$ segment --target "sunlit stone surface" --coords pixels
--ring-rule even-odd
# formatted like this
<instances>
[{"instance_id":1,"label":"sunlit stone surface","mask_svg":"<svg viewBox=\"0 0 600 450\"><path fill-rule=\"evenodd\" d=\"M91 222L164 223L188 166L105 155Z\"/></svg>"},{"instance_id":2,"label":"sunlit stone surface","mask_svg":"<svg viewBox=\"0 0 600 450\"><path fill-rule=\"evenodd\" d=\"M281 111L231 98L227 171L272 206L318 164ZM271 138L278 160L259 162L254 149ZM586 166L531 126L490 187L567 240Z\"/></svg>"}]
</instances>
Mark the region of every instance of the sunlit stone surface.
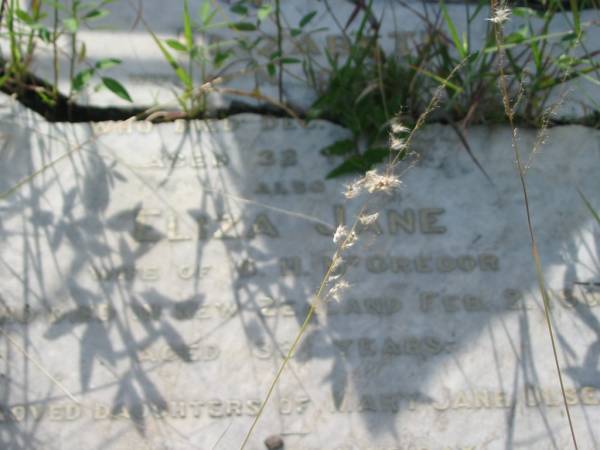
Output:
<instances>
[{"instance_id":1,"label":"sunlit stone surface","mask_svg":"<svg viewBox=\"0 0 600 450\"><path fill-rule=\"evenodd\" d=\"M343 129L320 121L303 128L295 122L243 114L225 121L152 125L141 123L78 125L49 125L4 99L0 125L0 374L0 446L4 449L238 449L305 315L333 251L332 231L341 221L350 224L363 199L347 202L340 193L351 178L324 179L341 160L322 157L318 149L348 135ZM402 189L371 204L381 210L378 221L360 233L360 241L345 254L344 278L352 285L340 302L328 302L318 312L271 399L247 449L264 449L267 436L281 435L287 450L476 450L572 448L534 268L521 185L515 168L509 128L471 128L466 135L473 152L492 182L476 167L451 127L435 125L420 132L413 146L422 159L402 175ZM552 321L569 404L580 448L598 448L600 414L599 227L578 192L600 209L599 132L577 126L549 129L545 145L532 155L536 134L523 128L518 134L529 192L529 203L550 301Z\"/></svg>"}]
</instances>

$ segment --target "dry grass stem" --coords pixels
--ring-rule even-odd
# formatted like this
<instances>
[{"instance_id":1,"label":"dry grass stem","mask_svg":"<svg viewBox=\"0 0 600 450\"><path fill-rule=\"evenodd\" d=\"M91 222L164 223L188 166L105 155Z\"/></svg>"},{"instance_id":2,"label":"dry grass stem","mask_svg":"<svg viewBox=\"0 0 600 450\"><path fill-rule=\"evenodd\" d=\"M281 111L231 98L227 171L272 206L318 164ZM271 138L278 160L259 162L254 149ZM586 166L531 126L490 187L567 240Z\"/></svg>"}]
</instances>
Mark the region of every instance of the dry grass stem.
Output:
<instances>
[{"instance_id":1,"label":"dry grass stem","mask_svg":"<svg viewBox=\"0 0 600 450\"><path fill-rule=\"evenodd\" d=\"M494 22L494 29L496 45L499 49L498 65L499 69L499 83L505 111L510 126L512 130L512 145L522 190L532 254L538 283L538 287L543 300L545 320L551 344L553 356L561 390L564 408L566 413L572 440L575 450L578 450L576 436L564 385L550 314L549 297L547 291L533 226L532 221L525 172L522 162L514 116L515 112L510 104L509 90L506 75L504 69L504 58L502 26L503 21L499 19ZM499 7L496 0L492 0L492 10L496 12L504 8L504 6ZM500 17L508 18L509 13L503 12Z\"/></svg>"}]
</instances>

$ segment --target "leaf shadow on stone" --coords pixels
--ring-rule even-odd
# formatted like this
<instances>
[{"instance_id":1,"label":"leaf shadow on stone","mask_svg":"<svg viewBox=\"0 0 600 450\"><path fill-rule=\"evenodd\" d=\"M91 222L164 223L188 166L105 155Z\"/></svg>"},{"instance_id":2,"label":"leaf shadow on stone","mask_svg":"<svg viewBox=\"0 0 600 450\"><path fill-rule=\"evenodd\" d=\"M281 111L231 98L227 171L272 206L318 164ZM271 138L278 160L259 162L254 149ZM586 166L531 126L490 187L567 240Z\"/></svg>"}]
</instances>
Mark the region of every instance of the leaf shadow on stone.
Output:
<instances>
[{"instance_id":1,"label":"leaf shadow on stone","mask_svg":"<svg viewBox=\"0 0 600 450\"><path fill-rule=\"evenodd\" d=\"M159 368L171 368L172 359L145 366L139 354L163 342L179 362L192 363L192 338L179 330L178 324L192 325L203 305L220 300L204 297L211 287L201 274L202 264L211 264L208 243L222 223L211 223L205 239L197 239L194 250L194 266L190 271L194 294L181 298L161 288L139 288L131 268L157 246L173 237L150 224L143 231L156 242L132 242L135 232L134 223L143 206L138 199L129 199L132 206L110 209L119 185L134 177L112 163L98 162L98 147L90 145L61 171L51 171L32 183L31 190L17 194L17 200L3 210L9 218L22 216L30 228L22 235L23 252L28 255L25 270L28 276L23 302L49 311L59 305L65 310L47 328L43 337L61 346L71 336L79 340L79 386L85 394L101 377L101 363L108 363L118 376L101 389L114 394L110 408L111 414L130 419L139 434L148 436L149 417L168 413L169 403L157 380ZM424 355L399 351L395 341L383 352L386 337L399 342L432 322L408 314L411 300L404 292L417 280L412 277L386 291L374 281L371 292L362 291L318 313L293 361L303 364L329 364L317 383L329 393L334 411L358 414L374 436L383 434L398 442L403 419L409 416L411 404L429 407L438 400L425 393L424 385L448 362L461 366L451 353ZM229 321L239 320L250 352L259 353L277 369L293 336L304 319L322 267L313 261L315 276L282 274L279 260L272 258L285 243L280 239L240 230L236 238L221 240L227 257L221 263L235 268L238 277L227 281L233 288L234 312L225 312L210 324L200 321L198 342L218 335ZM540 378L531 341L532 321L525 309L519 313L518 334L506 333L514 345L514 358L518 361L512 385L538 385ZM566 373L579 385L597 386L598 342L585 349L575 348L559 333L561 345L569 357L583 351L587 353L583 364L566 367ZM467 346L471 340L485 334L488 324L505 316L507 311L490 309L477 312L477 319L455 337L456 351ZM210 207L225 215L233 208L225 195L203 193L193 207L179 212L195 220ZM506 450L514 448L516 397L504 411L508 434ZM302 237L292 243L299 247L310 245L318 255L331 253L330 237L320 236L308 244ZM585 304L576 304L578 318L600 336L597 316ZM444 322L464 320L467 314L443 309L440 303L436 318ZM50 210L43 201L47 189L62 191L62 200ZM45 242L55 252L68 245L72 252L65 261L53 254L38 252ZM546 419L547 411L537 408L553 447L557 447L556 432ZM55 267L60 287L48 283L42 266ZM542 250L547 263L565 261L555 248ZM77 173L77 187L65 189L59 183L60 179ZM262 208L255 205L241 208L246 219ZM514 262L531 271L530 261L524 258ZM262 388L269 380L259 378L249 381ZM389 251L402 250L402 241L391 243ZM100 317L98 306L107 305L108 317ZM526 235L513 246L527 249ZM568 272L563 285L571 283L576 274ZM198 184L205 188L208 181L198 174ZM110 311L127 311L132 317L123 317ZM507 240L514 231L507 222L503 224L508 231ZM500 356L490 371L501 369ZM113 177L105 173L115 170L125 172ZM417 377L405 368L418 367ZM9 441L21 439L11 430ZM500 346L490 337L492 351ZM77 281L95 276L92 283ZM349 394L357 396L348 407ZM7 398L5 405L20 400ZM569 254L577 254L575 243ZM450 163L432 161L447 167ZM469 281L465 276L457 284ZM489 280L477 279L482 285Z\"/></svg>"}]
</instances>

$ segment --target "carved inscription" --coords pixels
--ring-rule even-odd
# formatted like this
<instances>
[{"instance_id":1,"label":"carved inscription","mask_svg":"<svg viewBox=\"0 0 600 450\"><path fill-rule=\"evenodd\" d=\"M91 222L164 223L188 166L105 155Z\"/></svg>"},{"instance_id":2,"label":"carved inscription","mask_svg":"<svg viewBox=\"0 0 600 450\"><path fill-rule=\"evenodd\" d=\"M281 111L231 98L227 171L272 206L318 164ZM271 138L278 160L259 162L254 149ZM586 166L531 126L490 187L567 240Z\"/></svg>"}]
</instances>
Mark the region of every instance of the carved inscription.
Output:
<instances>
[{"instance_id":1,"label":"carved inscription","mask_svg":"<svg viewBox=\"0 0 600 450\"><path fill-rule=\"evenodd\" d=\"M447 390L444 395L431 401L423 402L416 394L387 392L382 394L363 394L359 396L347 395L339 395L342 401L335 402L336 393L330 405L330 412L351 413L361 412L382 413L397 413L402 407L413 411L427 409L442 413L461 410L500 410L514 407L515 398L507 392L499 390L481 389L466 390L454 392ZM521 408L537 408L541 406L557 408L562 407L562 396L560 390L529 386L520 391L515 401ZM588 407L600 406L600 392L596 387L584 386L579 388L569 387L565 389L569 405L580 405Z\"/></svg>"},{"instance_id":2,"label":"carved inscription","mask_svg":"<svg viewBox=\"0 0 600 450\"><path fill-rule=\"evenodd\" d=\"M345 316L354 315L391 317L411 307L411 313L437 314L480 313L492 311L503 312L517 310L530 310L538 307L525 301L526 297L522 291L512 288L508 288L489 298L479 293L453 293L424 290L415 297L380 297L358 298L350 296L342 303L331 302L324 305L328 316ZM167 320L179 321L225 319L238 315L240 311L238 305L228 302L211 301L202 302L198 300L189 299L179 301L168 307L160 304L138 303L125 310L124 318L139 322ZM33 309L26 305L19 308L0 304L0 325L32 323L37 320L55 324L68 323L109 322L123 315L115 307L107 303L100 303L94 306L82 305L74 308L54 307L47 309ZM579 307L592 308L600 308L600 292L599 288L578 287L570 289L556 290L548 289L550 310L560 309L569 311ZM259 314L266 319L275 318L294 318L305 315L309 307L305 299L278 299L263 297L257 300Z\"/></svg>"},{"instance_id":3,"label":"carved inscription","mask_svg":"<svg viewBox=\"0 0 600 450\"><path fill-rule=\"evenodd\" d=\"M20 422L38 419L43 416L53 421L72 421L86 417L96 421L112 420L133 420L151 417L155 419L196 419L200 418L219 419L225 419L233 417L252 417L257 414L261 405L261 400L257 398L241 399L232 398L228 399L213 398L204 400L196 400L192 399L167 401L159 405L155 403L141 403L134 405L110 405L106 403L95 402L82 405L71 403L52 403L48 405L31 404L25 405L0 405L0 422ZM310 399L302 394L291 397L282 397L279 401L279 413L283 415L302 415L310 405Z\"/></svg>"}]
</instances>

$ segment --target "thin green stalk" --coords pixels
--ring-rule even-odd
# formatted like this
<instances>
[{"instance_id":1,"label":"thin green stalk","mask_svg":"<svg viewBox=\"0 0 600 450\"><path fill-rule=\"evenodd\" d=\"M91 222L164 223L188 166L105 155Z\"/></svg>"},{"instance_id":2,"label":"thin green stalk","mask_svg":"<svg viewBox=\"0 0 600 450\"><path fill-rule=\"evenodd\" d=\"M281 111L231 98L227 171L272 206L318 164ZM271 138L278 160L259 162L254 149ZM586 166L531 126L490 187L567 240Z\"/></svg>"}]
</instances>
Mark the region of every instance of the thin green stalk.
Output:
<instances>
[{"instance_id":1,"label":"thin green stalk","mask_svg":"<svg viewBox=\"0 0 600 450\"><path fill-rule=\"evenodd\" d=\"M32 58L34 49L34 41L35 33L34 29L30 29L28 36L27 41L26 51L24 61L25 59L25 66L27 67ZM32 13L32 17L35 22L39 19L39 5Z\"/></svg>"},{"instance_id":2,"label":"thin green stalk","mask_svg":"<svg viewBox=\"0 0 600 450\"><path fill-rule=\"evenodd\" d=\"M280 16L280 0L275 0L276 11L275 9L277 32L277 45L279 58L278 59L278 99L281 104L283 101L283 64L282 60L283 56L282 43L282 30Z\"/></svg>"},{"instance_id":3,"label":"thin green stalk","mask_svg":"<svg viewBox=\"0 0 600 450\"><path fill-rule=\"evenodd\" d=\"M59 35L58 30L58 9L56 5L54 5L53 30L52 49L53 47L53 73L54 77L53 84L53 95L55 99L58 97L58 87L59 73L60 69L58 57L58 45L57 43Z\"/></svg>"},{"instance_id":4,"label":"thin green stalk","mask_svg":"<svg viewBox=\"0 0 600 450\"><path fill-rule=\"evenodd\" d=\"M69 76L70 82L69 95L69 99L73 94L73 81L75 74L75 63L77 51L76 46L76 32L71 33L71 49L69 57L70 57L69 66ZM73 0L72 5L71 12L74 18L78 17L77 16L77 4Z\"/></svg>"},{"instance_id":5,"label":"thin green stalk","mask_svg":"<svg viewBox=\"0 0 600 450\"><path fill-rule=\"evenodd\" d=\"M7 27L9 34L10 43L11 61L11 65L10 69L14 71L18 72L19 67L20 63L20 53L17 38L16 32L14 28L14 24L15 10L16 7L15 2L17 0L10 0L7 19Z\"/></svg>"}]
</instances>

